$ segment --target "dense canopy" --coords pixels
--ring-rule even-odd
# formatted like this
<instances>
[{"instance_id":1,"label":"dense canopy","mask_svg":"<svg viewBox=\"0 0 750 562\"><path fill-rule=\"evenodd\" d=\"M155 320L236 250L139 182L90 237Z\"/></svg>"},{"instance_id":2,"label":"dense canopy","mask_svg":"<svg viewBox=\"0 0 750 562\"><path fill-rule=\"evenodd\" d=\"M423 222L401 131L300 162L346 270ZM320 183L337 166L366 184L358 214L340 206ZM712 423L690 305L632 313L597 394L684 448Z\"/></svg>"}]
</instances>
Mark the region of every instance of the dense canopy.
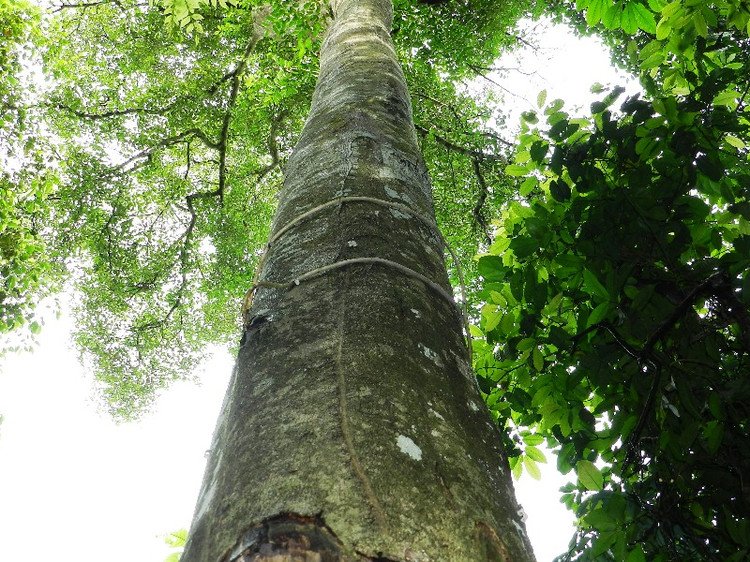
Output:
<instances>
[{"instance_id":1,"label":"dense canopy","mask_svg":"<svg viewBox=\"0 0 750 562\"><path fill-rule=\"evenodd\" d=\"M463 267L474 340L475 371L490 410L506 433L512 468L538 474L542 442L555 451L559 470L578 474L561 498L580 518L568 559L657 560L743 560L750 554L750 410L750 38L750 5L744 0L594 0L527 2L397 0L393 34L413 98L415 121L431 176L440 227ZM315 82L318 49L329 17L325 2L164 0L160 2L125 0L62 3L42 11L20 0L0 3L0 163L0 332L23 344L42 329L37 299L76 283L77 340L114 416L134 417L172 380L185 377L210 344L237 345L241 304L264 248L285 161L304 122ZM473 78L490 73L499 54L534 39L520 36L514 24L523 16L555 18L586 34L598 34L613 50L615 62L640 78L644 93L624 100L621 88L600 88L601 100L579 116L540 92L537 111L527 112L516 143L506 140L500 92L479 95L467 86Z\"/></svg>"}]
</instances>

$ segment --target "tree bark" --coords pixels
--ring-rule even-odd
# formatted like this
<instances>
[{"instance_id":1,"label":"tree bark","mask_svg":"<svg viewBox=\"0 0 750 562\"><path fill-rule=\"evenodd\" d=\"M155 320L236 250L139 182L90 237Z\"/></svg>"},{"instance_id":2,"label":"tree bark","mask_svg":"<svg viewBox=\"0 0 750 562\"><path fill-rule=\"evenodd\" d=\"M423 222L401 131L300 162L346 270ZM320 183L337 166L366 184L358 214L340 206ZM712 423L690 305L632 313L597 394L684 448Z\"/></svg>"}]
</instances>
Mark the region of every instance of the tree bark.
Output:
<instances>
[{"instance_id":1,"label":"tree bark","mask_svg":"<svg viewBox=\"0 0 750 562\"><path fill-rule=\"evenodd\" d=\"M443 259L443 245L435 221L429 180L417 143L405 81L390 40L391 0L332 0L333 19L322 49L320 73L308 120L288 165L260 282L217 429L183 562L242 562L261 560L524 561L533 559L496 429L476 388L463 337L461 315L453 299Z\"/></svg>"}]
</instances>

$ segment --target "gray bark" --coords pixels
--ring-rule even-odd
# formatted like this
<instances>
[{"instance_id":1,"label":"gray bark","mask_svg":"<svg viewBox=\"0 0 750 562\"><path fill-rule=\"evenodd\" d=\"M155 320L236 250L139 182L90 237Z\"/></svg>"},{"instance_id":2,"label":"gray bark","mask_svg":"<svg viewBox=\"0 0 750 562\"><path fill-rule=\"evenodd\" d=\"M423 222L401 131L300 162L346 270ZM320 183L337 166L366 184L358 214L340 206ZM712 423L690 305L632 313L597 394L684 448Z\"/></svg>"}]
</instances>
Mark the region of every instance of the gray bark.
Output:
<instances>
[{"instance_id":1,"label":"gray bark","mask_svg":"<svg viewBox=\"0 0 750 562\"><path fill-rule=\"evenodd\" d=\"M334 17L321 53L321 68L309 118L288 164L272 235L258 290L217 429L183 562L271 560L524 561L533 559L495 427L477 391L467 357L461 321L446 274L443 246L435 223L429 180L417 143L405 81L390 40L391 0L332 0ZM307 220L293 221L313 209Z\"/></svg>"}]
</instances>

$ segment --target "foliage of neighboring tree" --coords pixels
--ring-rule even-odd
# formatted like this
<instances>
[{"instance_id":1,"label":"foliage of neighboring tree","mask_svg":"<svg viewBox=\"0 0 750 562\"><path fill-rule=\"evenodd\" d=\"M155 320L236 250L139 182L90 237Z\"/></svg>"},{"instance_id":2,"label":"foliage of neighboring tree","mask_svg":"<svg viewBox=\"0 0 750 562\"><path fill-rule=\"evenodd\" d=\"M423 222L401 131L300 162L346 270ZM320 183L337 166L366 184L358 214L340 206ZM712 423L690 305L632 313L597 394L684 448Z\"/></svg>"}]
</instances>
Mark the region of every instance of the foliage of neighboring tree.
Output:
<instances>
[{"instance_id":1,"label":"foliage of neighboring tree","mask_svg":"<svg viewBox=\"0 0 750 562\"><path fill-rule=\"evenodd\" d=\"M44 35L36 40L50 86L42 100L18 105L29 121L48 128L50 165L28 169L30 179L50 178L49 217L44 219L45 258L75 281L82 298L76 302L76 339L114 415L127 419L150 405L157 390L188 374L212 344L236 346L241 298L251 286L256 263L262 254L281 179L280 171L306 116L317 70L317 54L329 14L325 2L249 1L223 3L166 0L152 5L131 1L60 4L43 18ZM437 206L446 220L445 233L466 265L486 237L488 221L511 185L500 176L504 162L496 136L477 130L491 111L460 91L455 82L471 76L473 66L490 65L502 47L516 40L506 31L526 2L506 2L501 10L489 0L459 6L404 0L396 3L396 43L417 100L417 121L435 177Z\"/></svg>"},{"instance_id":2,"label":"foliage of neighboring tree","mask_svg":"<svg viewBox=\"0 0 750 562\"><path fill-rule=\"evenodd\" d=\"M539 96L539 111L526 114L517 153L505 172L519 180L519 197L507 205L495 242L477 264L485 281L481 333L486 336L475 365L490 405L501 424L510 428L513 471L539 472L534 462L546 460L536 447L543 442L556 449L558 468L564 473L575 470L578 484L566 486L562 500L577 513L579 529L564 560L746 560L750 554L750 212L750 41L747 35L750 12L743 2L623 2L578 0L586 22L635 35L622 56L631 67L639 67L646 94L622 100L619 87L591 106L591 117L572 117L560 101Z\"/></svg>"},{"instance_id":3,"label":"foliage of neighboring tree","mask_svg":"<svg viewBox=\"0 0 750 562\"><path fill-rule=\"evenodd\" d=\"M34 55L30 46L39 33L37 8L21 0L3 0L0 4L0 135L0 280L0 337L9 342L0 347L4 349L30 344L30 340L41 329L41 320L34 312L37 302L53 288L55 277L43 237L49 205L48 200L53 188L54 170L43 171L48 162L37 143L37 132L28 121L26 112L21 105L22 98L34 95L29 77L24 75L23 68Z\"/></svg>"}]
</instances>

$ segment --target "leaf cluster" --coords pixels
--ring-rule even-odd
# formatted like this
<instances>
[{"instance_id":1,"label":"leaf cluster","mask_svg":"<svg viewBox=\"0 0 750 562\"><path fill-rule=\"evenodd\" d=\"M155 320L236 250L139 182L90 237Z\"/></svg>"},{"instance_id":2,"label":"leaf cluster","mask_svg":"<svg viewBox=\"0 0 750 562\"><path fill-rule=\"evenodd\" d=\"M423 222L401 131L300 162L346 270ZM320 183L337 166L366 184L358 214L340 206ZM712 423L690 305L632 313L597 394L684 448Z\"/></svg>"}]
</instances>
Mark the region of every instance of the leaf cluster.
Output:
<instances>
[{"instance_id":1,"label":"leaf cluster","mask_svg":"<svg viewBox=\"0 0 750 562\"><path fill-rule=\"evenodd\" d=\"M50 208L44 235L44 258L75 281L81 296L76 302L76 339L114 415L128 419L150 405L157 390L188 374L212 343L236 346L240 301L250 285L263 248L281 179L280 170L304 121L317 74L318 54L328 16L323 2L193 2L120 0L59 6L43 17L44 36L37 41L43 56L42 71L53 85L40 101L22 108L47 133L45 170L54 170L45 202ZM459 91L454 82L466 74L471 64L490 61L508 38L504 28L526 2L508 2L501 11L490 1L457 6L427 6L412 0L396 3L396 38L412 91L420 92L418 117L429 164L436 173L436 198L453 244L468 263L506 189L497 139L473 128L488 118L488 110ZM467 23L453 17L446 26L446 10L458 10Z\"/></svg>"},{"instance_id":2,"label":"leaf cluster","mask_svg":"<svg viewBox=\"0 0 750 562\"><path fill-rule=\"evenodd\" d=\"M750 115L745 102L748 85L748 40L733 41L735 21L727 17L710 20L710 33L690 49L673 36L630 47L637 57L650 95L619 100L623 89L617 88L592 105L589 117L571 117L560 100L549 101L540 93L539 111L527 113L518 149L505 173L518 179L519 197L508 204L495 241L478 263L486 298L477 334L485 337L475 365L490 406L499 422L511 429L512 464L517 472L536 456L527 439L543 440L556 449L558 467L564 474L575 468L578 482L565 487L562 501L577 513L579 529L566 558L601 560L743 560L750 554L750 498L746 476L750 467L750 440L748 436L750 388ZM662 7L655 30L672 19L675 9L693 9L695 2L676 2Z\"/></svg>"}]
</instances>

